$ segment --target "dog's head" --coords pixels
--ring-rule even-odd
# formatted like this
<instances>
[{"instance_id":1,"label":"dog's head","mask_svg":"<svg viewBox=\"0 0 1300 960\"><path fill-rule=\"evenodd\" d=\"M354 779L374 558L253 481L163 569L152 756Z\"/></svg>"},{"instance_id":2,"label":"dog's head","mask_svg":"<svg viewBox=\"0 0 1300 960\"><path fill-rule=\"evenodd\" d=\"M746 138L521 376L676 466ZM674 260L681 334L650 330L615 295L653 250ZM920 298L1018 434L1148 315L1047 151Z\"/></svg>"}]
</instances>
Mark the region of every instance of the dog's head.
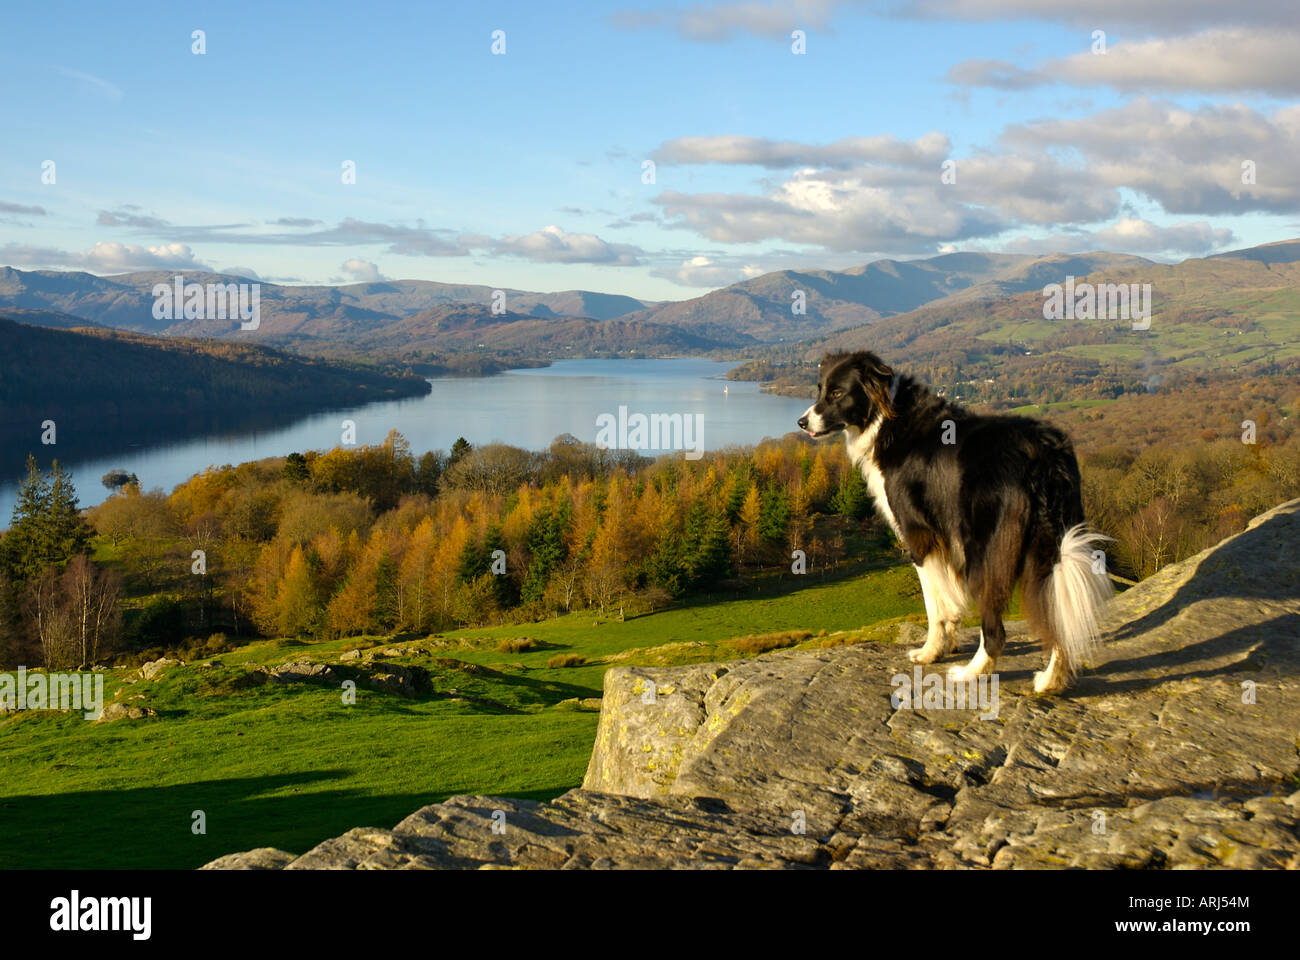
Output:
<instances>
[{"instance_id":1,"label":"dog's head","mask_svg":"<svg viewBox=\"0 0 1300 960\"><path fill-rule=\"evenodd\" d=\"M892 369L873 353L861 351L852 353L827 354L820 363L817 401L798 419L798 426L814 437L820 437L851 428L864 430L879 418L892 419L896 414L891 395Z\"/></svg>"}]
</instances>

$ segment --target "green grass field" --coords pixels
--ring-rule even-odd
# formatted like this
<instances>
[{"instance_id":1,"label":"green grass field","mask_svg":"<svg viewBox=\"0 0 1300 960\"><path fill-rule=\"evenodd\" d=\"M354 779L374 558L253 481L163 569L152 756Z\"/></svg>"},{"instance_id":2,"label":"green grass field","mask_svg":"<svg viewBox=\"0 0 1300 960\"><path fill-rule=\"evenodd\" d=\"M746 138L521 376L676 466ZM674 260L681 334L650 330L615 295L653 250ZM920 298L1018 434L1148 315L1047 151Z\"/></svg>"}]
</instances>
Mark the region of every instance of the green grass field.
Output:
<instances>
[{"instance_id":1,"label":"green grass field","mask_svg":"<svg viewBox=\"0 0 1300 960\"><path fill-rule=\"evenodd\" d=\"M904 616L924 620L916 574L905 564L821 582L788 576L738 597L717 598L628 620L594 623L590 611L545 622L443 634L448 645L431 654L393 660L429 669L436 690L490 698L508 709L434 697L408 698L359 686L354 706L344 706L338 682L247 686L248 664L276 664L300 658L333 662L353 640L316 643L288 640L255 642L218 657L216 666L169 667L157 680L126 682L139 674L126 668L106 673L105 702L121 701L153 708L157 717L93 725L78 714L13 713L0 718L0 758L6 774L0 786L0 868L192 868L226 853L268 845L299 852L355 826L389 827L421 806L461 792L546 799L580 784L594 738L598 713L563 701L600 696L603 673L612 665L702 662L742 656L727 639L799 629L840 635L836 639L892 639L892 622ZM500 639L524 636L538 640L540 649L511 653L496 649ZM564 668L545 665L557 653L582 656L586 664ZM206 816L206 834L192 832L194 811ZM815 635L800 646L828 642Z\"/></svg>"}]
</instances>

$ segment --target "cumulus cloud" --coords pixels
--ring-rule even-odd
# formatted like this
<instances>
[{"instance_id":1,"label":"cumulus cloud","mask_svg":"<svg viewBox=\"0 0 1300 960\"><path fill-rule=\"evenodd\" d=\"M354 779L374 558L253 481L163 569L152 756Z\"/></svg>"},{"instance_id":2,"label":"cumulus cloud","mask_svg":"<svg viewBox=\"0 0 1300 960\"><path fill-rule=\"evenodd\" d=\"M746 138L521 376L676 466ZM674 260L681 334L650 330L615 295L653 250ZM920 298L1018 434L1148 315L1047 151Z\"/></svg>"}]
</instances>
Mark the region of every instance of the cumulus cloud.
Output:
<instances>
[{"instance_id":1,"label":"cumulus cloud","mask_svg":"<svg viewBox=\"0 0 1300 960\"><path fill-rule=\"evenodd\" d=\"M556 263L581 263L619 265L637 265L641 252L637 247L624 244L611 244L592 234L568 233L556 225L549 225L527 235L507 235L491 243L492 252L499 255L517 256L537 262Z\"/></svg>"},{"instance_id":2,"label":"cumulus cloud","mask_svg":"<svg viewBox=\"0 0 1300 960\"><path fill-rule=\"evenodd\" d=\"M168 269L210 270L209 266L196 258L188 245L177 243L143 246L100 241L87 251L69 251L18 244L10 244L0 247L0 260L6 263L41 267L78 269L98 273L111 273Z\"/></svg>"},{"instance_id":3,"label":"cumulus cloud","mask_svg":"<svg viewBox=\"0 0 1300 960\"><path fill-rule=\"evenodd\" d=\"M682 286L716 288L723 287L747 279L758 276L765 272L762 268L752 264L738 265L716 262L707 256L693 256L674 267L661 267L651 271L652 275L667 279Z\"/></svg>"},{"instance_id":4,"label":"cumulus cloud","mask_svg":"<svg viewBox=\"0 0 1300 960\"><path fill-rule=\"evenodd\" d=\"M993 213L951 201L943 195L936 170L933 186L883 188L869 183L867 178L851 175L833 176L817 171L800 171L765 196L742 194L686 194L669 190L657 197L671 226L691 229L716 242L738 243L777 239L794 243L818 245L832 251L896 250L902 252L925 252L938 241L993 236L1012 224Z\"/></svg>"},{"instance_id":5,"label":"cumulus cloud","mask_svg":"<svg viewBox=\"0 0 1300 960\"><path fill-rule=\"evenodd\" d=\"M668 226L690 230L718 243L753 243L775 239L838 251L928 252L942 244L984 240L1008 230L1029 225L1085 228L1123 215L1125 190L1150 198L1172 215L1209 215L1300 211L1300 170L1292 160L1300 154L1300 106L1285 107L1268 116L1241 105L1207 105L1194 110L1144 98L1095 115L1063 120L1045 119L1007 127L993 145L955 159L954 182L942 183L940 173L947 140L937 133L911 143L844 140L827 146L724 137L671 141L660 148L664 156L683 162L719 164L750 163L772 168L816 160L820 162L788 171L779 181L763 180L755 189L723 193L690 193L668 189L655 198ZM1208 238L1184 231L1143 242L1165 244L1150 249L1202 250ZM1136 245L1138 236L1118 237Z\"/></svg>"},{"instance_id":6,"label":"cumulus cloud","mask_svg":"<svg viewBox=\"0 0 1300 960\"><path fill-rule=\"evenodd\" d=\"M1212 29L1190 36L1176 36L1110 46L1104 56L1086 52L1026 69L1000 60L972 59L957 64L948 72L949 81L967 86L1019 89L1055 83L1108 86L1126 92L1151 91L1261 92L1283 96L1300 93L1300 72L1295 69L1296 50L1300 49L1300 31L1259 28Z\"/></svg>"},{"instance_id":7,"label":"cumulus cloud","mask_svg":"<svg viewBox=\"0 0 1300 960\"><path fill-rule=\"evenodd\" d=\"M1244 3L1229 3L1222 0L988 0L723 0L719 2L691 2L670 12L624 9L608 18L614 27L630 31L670 29L685 39L701 42L722 42L740 34L787 40L793 29L832 30L836 18L846 12L880 14L903 18L993 22L997 21L1038 20L1083 28L1115 30L1133 28L1146 31L1179 33L1213 27L1294 27L1296 19L1295 0L1250 0Z\"/></svg>"},{"instance_id":8,"label":"cumulus cloud","mask_svg":"<svg viewBox=\"0 0 1300 960\"><path fill-rule=\"evenodd\" d=\"M1294 0L1251 0L1245 3L1229 3L1222 0L1071 0L1067 3L1060 0L877 0L875 7L901 16L982 21L1000 21L1034 19L1094 28L1129 27L1175 31L1195 30L1209 26L1248 25L1295 26L1296 14Z\"/></svg>"},{"instance_id":9,"label":"cumulus cloud","mask_svg":"<svg viewBox=\"0 0 1300 960\"><path fill-rule=\"evenodd\" d=\"M1243 105L1204 105L1192 111L1169 102L1140 98L1114 109L1084 118L1040 121L1008 127L1001 137L1003 145L1026 152L1062 148L1077 152L1083 159L1083 169L1096 183L1115 188L1125 187L1150 197L1170 213L1211 215L1262 211L1282 213L1300 211L1300 169L1294 161L1300 154L1300 106L1285 107L1268 116ZM1254 183L1243 183L1247 164L1253 169Z\"/></svg>"},{"instance_id":10,"label":"cumulus cloud","mask_svg":"<svg viewBox=\"0 0 1300 960\"><path fill-rule=\"evenodd\" d=\"M377 282L389 279L382 275L377 265L370 261L353 258L342 262L341 269L354 280L360 282Z\"/></svg>"},{"instance_id":11,"label":"cumulus cloud","mask_svg":"<svg viewBox=\"0 0 1300 960\"><path fill-rule=\"evenodd\" d=\"M845 138L826 145L814 145L749 136L709 136L683 137L665 142L652 155L656 162L666 164L718 164L755 165L773 169L809 166L844 168L866 162L876 162L914 166L934 166L947 156L951 146L947 136L932 132L910 142L891 136L859 137Z\"/></svg>"},{"instance_id":12,"label":"cumulus cloud","mask_svg":"<svg viewBox=\"0 0 1300 960\"><path fill-rule=\"evenodd\" d=\"M1231 229L1217 228L1205 221L1179 223L1163 227L1141 218L1126 217L1109 226L1095 230L1072 230L1041 237L1017 237L1000 245L1000 251L1012 253L1082 252L1102 249L1117 252L1137 254L1196 256L1223 249L1238 240Z\"/></svg>"}]
</instances>

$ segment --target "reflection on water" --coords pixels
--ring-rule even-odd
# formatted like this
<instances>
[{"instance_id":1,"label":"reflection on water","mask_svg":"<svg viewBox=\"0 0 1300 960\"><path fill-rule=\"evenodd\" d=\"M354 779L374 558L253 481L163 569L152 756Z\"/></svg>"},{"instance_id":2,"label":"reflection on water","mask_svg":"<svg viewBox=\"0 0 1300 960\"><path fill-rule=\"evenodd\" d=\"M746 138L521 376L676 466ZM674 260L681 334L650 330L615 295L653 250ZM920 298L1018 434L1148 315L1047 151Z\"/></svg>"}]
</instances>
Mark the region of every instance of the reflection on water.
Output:
<instances>
[{"instance_id":1,"label":"reflection on water","mask_svg":"<svg viewBox=\"0 0 1300 960\"><path fill-rule=\"evenodd\" d=\"M762 394L755 383L728 382L720 378L736 364L689 358L668 360L567 360L545 368L518 370L487 378L434 380L430 395L311 415L287 424L243 423L190 438L164 437L105 448L104 441L70 424L59 424L58 445L41 447L35 430L28 448L8 444L2 466L4 481L0 486L0 525L7 527L26 453L34 453L44 468L56 456L73 474L82 506L95 505L108 495L99 478L117 467L138 475L144 488L162 487L166 491L210 465L232 464L309 449L328 449L340 444L342 420L355 420L358 445L380 443L391 428L402 432L417 455L428 450L447 450L460 435L476 445L499 442L532 449L545 449L555 437L567 433L589 443L596 440L598 415L618 416L621 405L628 413L701 415L703 449L712 450L734 444L746 445L790 432L808 402Z\"/></svg>"}]
</instances>

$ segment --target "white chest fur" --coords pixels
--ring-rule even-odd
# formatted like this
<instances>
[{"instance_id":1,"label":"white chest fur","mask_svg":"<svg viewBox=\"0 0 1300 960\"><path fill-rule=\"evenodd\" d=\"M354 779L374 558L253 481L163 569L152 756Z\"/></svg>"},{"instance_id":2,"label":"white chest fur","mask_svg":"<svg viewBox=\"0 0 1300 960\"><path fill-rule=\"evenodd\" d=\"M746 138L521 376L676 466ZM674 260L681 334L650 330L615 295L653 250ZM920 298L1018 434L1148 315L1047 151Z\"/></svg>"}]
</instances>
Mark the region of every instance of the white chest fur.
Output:
<instances>
[{"instance_id":1,"label":"white chest fur","mask_svg":"<svg viewBox=\"0 0 1300 960\"><path fill-rule=\"evenodd\" d=\"M852 463L860 469L879 513L901 539L901 531L889 504L885 489L884 477L876 462L874 452L875 441L882 421L878 419L863 432L850 428L846 432L847 450Z\"/></svg>"}]
</instances>

